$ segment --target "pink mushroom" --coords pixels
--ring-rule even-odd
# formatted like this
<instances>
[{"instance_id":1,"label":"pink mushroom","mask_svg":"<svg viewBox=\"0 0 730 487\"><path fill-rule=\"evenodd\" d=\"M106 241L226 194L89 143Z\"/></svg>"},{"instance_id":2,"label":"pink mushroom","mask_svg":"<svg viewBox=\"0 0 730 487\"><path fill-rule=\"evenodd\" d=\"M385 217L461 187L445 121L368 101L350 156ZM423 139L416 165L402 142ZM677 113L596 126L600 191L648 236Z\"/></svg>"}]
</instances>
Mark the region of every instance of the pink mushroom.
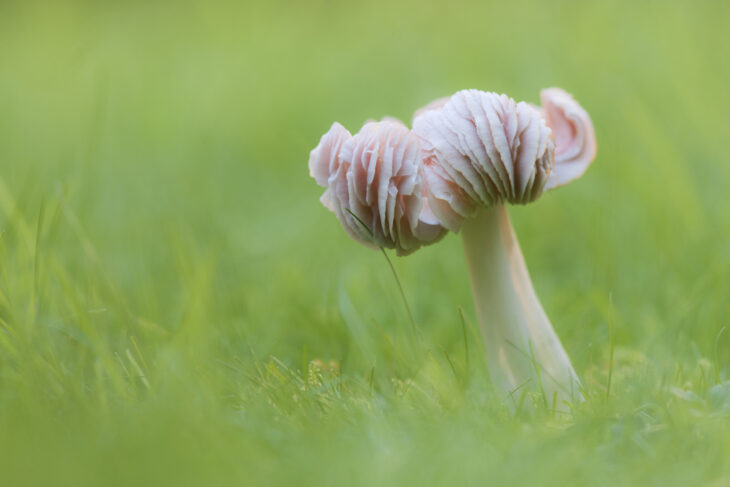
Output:
<instances>
[{"instance_id":1,"label":"pink mushroom","mask_svg":"<svg viewBox=\"0 0 730 487\"><path fill-rule=\"evenodd\" d=\"M421 141L405 125L392 119L379 122L367 122L354 137L339 124L335 123L312 152L309 160L310 174L318 184L326 188L320 201L335 214L348 234L357 241L371 247L395 248L398 255L406 255L441 238L446 232L429 208L422 196Z\"/></svg>"},{"instance_id":2,"label":"pink mushroom","mask_svg":"<svg viewBox=\"0 0 730 487\"><path fill-rule=\"evenodd\" d=\"M543 191L566 183L582 175L595 156L596 146L593 127L587 113L564 91L554 88L542 91L542 109L501 95L474 90L463 90L449 98L437 100L415 113L413 132L394 119L366 123L354 137L336 122L309 156L310 173L325 190L321 202L335 213L350 237L368 246L394 248L402 256L440 239L447 230L461 232L478 318L484 335L488 364L493 382L512 399L526 390L541 390L546 403L561 409L582 399L580 382L566 353L536 295L504 204L527 204L539 198Z\"/></svg>"},{"instance_id":3,"label":"pink mushroom","mask_svg":"<svg viewBox=\"0 0 730 487\"><path fill-rule=\"evenodd\" d=\"M543 111L524 103L518 103L504 95L471 90L458 92L438 109L425 111L415 118L413 131L423 139L426 196L434 213L449 230L461 232L478 317L484 337L490 374L494 383L512 398L524 387L541 390L546 403L561 409L582 399L580 383L568 356L544 311L535 292L504 204L527 204L538 198L544 190L567 182L581 175L594 158L596 149L594 131L588 114L566 93L556 88L542 92Z\"/></svg>"}]
</instances>

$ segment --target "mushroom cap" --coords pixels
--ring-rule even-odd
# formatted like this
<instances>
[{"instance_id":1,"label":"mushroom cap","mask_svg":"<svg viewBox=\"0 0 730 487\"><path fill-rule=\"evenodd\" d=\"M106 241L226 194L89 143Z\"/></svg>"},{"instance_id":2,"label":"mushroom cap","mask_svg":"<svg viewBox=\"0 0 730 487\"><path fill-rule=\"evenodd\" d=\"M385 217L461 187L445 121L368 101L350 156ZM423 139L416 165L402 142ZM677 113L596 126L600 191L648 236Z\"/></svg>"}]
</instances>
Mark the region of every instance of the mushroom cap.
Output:
<instances>
[{"instance_id":1,"label":"mushroom cap","mask_svg":"<svg viewBox=\"0 0 730 487\"><path fill-rule=\"evenodd\" d=\"M559 88L549 88L541 91L542 110L548 126L552 131L556 142L555 159L555 170L550 176L546 185L546 189L551 189L565 184L581 176L596 157L597 146L593 124L588 114L574 99L570 94Z\"/></svg>"},{"instance_id":2,"label":"mushroom cap","mask_svg":"<svg viewBox=\"0 0 730 487\"><path fill-rule=\"evenodd\" d=\"M335 122L309 156L310 175L325 189L321 202L337 216L346 232L354 239L368 246L394 248L401 256L440 239L448 229L457 233L464 219L473 215L480 208L505 203L526 204L535 200L546 190L562 185L582 175L596 156L596 141L593 125L586 111L566 92L556 87L541 91L542 107L516 101L504 95L476 90L463 90L450 97L436 100L415 113L412 131L396 119L387 118L377 122L369 120L355 136Z\"/></svg>"},{"instance_id":3,"label":"mushroom cap","mask_svg":"<svg viewBox=\"0 0 730 487\"><path fill-rule=\"evenodd\" d=\"M457 232L464 218L470 217L479 206L490 206L502 203L527 204L540 196L553 168L555 147L548 126L538 110L523 102L518 103L505 95L474 90L459 91L439 108L428 108L415 118L413 132L422 138L424 157L423 165L426 184L425 192L431 209L446 228Z\"/></svg>"},{"instance_id":4,"label":"mushroom cap","mask_svg":"<svg viewBox=\"0 0 730 487\"><path fill-rule=\"evenodd\" d=\"M353 136L339 124L335 123L312 152L309 160L310 174L318 184L327 188L320 201L337 216L346 232L354 239L367 246L392 248L396 249L398 255L406 255L427 244L435 242L447 232L430 210L422 195L423 184L421 142L405 125L392 119L366 123L358 133Z\"/></svg>"}]
</instances>

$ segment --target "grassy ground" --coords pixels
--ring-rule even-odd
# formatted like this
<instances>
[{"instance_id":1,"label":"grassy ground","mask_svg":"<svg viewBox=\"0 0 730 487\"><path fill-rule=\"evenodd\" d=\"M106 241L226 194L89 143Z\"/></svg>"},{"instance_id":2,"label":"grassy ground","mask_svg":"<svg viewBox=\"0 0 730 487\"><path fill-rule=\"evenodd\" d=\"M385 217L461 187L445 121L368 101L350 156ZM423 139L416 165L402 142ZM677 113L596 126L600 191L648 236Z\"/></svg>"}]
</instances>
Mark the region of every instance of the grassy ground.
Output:
<instances>
[{"instance_id":1,"label":"grassy ground","mask_svg":"<svg viewBox=\"0 0 730 487\"><path fill-rule=\"evenodd\" d=\"M730 331L730 221L728 214L730 107L730 8L726 2L668 2L648 2L366 2L174 2L2 3L0 7L0 469L4 485L703 485L730 484ZM587 401L571 415L555 415L540 408L515 414L501 404L489 385L458 237L394 261L424 339L416 342L384 257L351 241L318 201L321 191L307 175L307 154L334 119L355 131L365 119L391 115L408 121L413 110L435 98L469 87L500 91L535 103L540 88L554 85L571 90L593 116L599 142L599 157L584 178L511 213L538 292L586 387ZM611 367L609 329L613 328L615 351Z\"/></svg>"}]
</instances>

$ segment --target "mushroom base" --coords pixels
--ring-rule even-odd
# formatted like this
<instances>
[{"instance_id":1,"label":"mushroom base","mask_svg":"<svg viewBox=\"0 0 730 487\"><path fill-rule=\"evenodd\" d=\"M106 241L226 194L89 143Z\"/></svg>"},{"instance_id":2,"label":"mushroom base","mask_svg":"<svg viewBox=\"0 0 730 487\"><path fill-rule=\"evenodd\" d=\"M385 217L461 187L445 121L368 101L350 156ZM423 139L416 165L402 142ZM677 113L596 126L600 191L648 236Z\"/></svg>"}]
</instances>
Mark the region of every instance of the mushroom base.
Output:
<instances>
[{"instance_id":1,"label":"mushroom base","mask_svg":"<svg viewBox=\"0 0 730 487\"><path fill-rule=\"evenodd\" d=\"M518 243L505 206L500 205L481 210L476 216L465 221L461 231L477 314L484 339L490 376L494 385L506 394L508 402L516 407L525 391L536 391L541 393L547 407L563 410L582 400L581 385L568 356L536 296Z\"/></svg>"}]
</instances>

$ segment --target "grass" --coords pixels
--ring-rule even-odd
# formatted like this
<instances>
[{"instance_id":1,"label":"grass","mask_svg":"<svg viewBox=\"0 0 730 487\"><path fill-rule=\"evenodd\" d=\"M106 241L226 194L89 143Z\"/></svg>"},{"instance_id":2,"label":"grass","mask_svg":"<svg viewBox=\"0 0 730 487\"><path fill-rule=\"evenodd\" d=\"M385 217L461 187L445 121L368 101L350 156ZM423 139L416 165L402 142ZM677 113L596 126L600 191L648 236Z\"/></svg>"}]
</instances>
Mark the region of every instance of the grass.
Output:
<instances>
[{"instance_id":1,"label":"grass","mask_svg":"<svg viewBox=\"0 0 730 487\"><path fill-rule=\"evenodd\" d=\"M496 3L345 2L3 2L0 6L0 467L4 485L530 485L726 485L730 480L729 368L730 222L728 218L730 69L727 30L730 8L721 2L517 2ZM556 415L537 397L523 395L523 406L512 412L490 387L459 242L454 236L393 263L422 336L416 337L388 263L379 254L352 242L318 201L321 191L307 175L307 154L335 119L354 132L365 119L391 115L408 121L413 111L430 100L469 87L505 92L518 99L537 101L539 89L554 85L569 89L592 115L599 140L599 157L584 178L527 206L510 210L536 288L584 383L587 400L570 415Z\"/></svg>"}]
</instances>

